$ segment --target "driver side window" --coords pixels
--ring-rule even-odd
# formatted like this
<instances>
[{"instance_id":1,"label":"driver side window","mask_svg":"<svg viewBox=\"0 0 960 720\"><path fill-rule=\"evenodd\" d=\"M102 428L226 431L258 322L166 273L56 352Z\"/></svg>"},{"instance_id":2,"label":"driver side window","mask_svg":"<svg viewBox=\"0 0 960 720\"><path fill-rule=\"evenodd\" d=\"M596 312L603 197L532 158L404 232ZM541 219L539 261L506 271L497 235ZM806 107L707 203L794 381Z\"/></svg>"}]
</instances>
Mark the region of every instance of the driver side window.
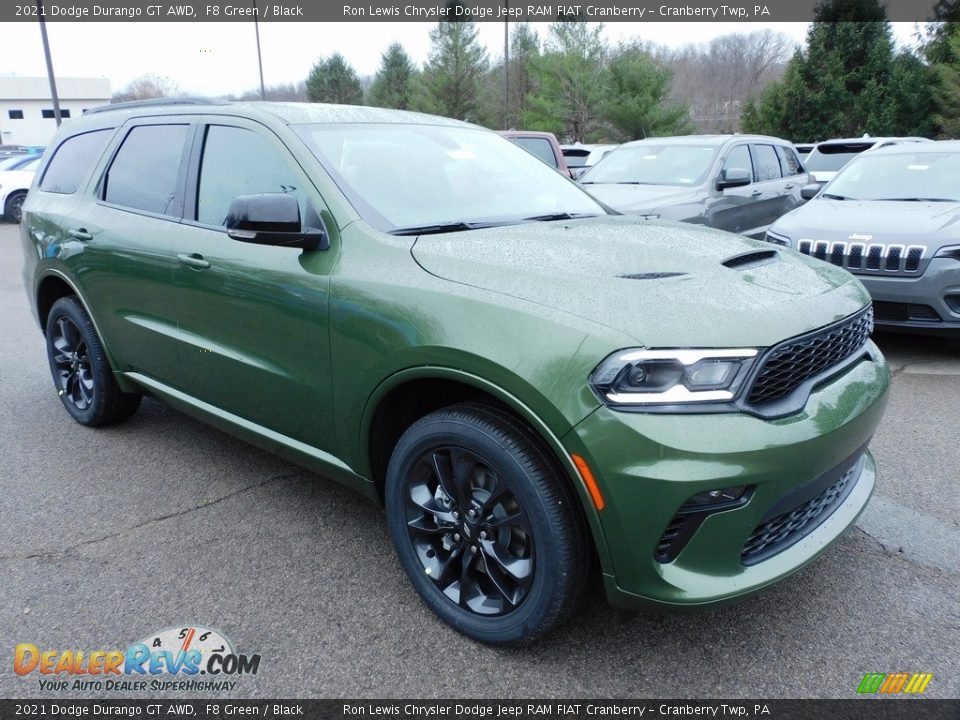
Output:
<instances>
[{"instance_id":1,"label":"driver side window","mask_svg":"<svg viewBox=\"0 0 960 720\"><path fill-rule=\"evenodd\" d=\"M232 200L237 196L266 193L288 193L296 196L303 214L304 196L295 177L283 160L264 138L250 130L227 126L212 125L207 128L199 177L196 216L198 222L208 225L223 226Z\"/></svg>"},{"instance_id":2,"label":"driver side window","mask_svg":"<svg viewBox=\"0 0 960 720\"><path fill-rule=\"evenodd\" d=\"M726 179L727 171L731 169L739 169L746 170L750 175L752 183L755 179L749 149L747 145L740 145L731 149L723 165L721 172L721 179Z\"/></svg>"}]
</instances>

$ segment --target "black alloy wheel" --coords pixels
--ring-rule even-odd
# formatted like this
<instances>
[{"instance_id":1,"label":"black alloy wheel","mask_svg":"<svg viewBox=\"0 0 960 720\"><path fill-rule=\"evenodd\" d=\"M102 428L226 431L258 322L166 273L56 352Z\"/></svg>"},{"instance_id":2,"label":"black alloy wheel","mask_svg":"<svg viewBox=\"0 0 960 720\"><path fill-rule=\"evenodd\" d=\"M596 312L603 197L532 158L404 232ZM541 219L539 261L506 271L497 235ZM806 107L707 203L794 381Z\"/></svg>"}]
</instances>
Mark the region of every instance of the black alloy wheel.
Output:
<instances>
[{"instance_id":1,"label":"black alloy wheel","mask_svg":"<svg viewBox=\"0 0 960 720\"><path fill-rule=\"evenodd\" d=\"M529 591L535 568L535 550L529 518L505 480L485 459L462 447L442 446L428 451L419 458L407 486L406 516L409 538L426 573L446 597L461 607L482 615L501 615L519 606Z\"/></svg>"},{"instance_id":2,"label":"black alloy wheel","mask_svg":"<svg viewBox=\"0 0 960 720\"><path fill-rule=\"evenodd\" d=\"M514 646L540 637L570 617L587 592L591 555L588 533L577 496L548 449L531 428L504 408L480 403L466 403L436 410L414 422L403 434L392 452L385 483L385 504L392 541L407 576L427 606L456 630L484 643Z\"/></svg>"},{"instance_id":3,"label":"black alloy wheel","mask_svg":"<svg viewBox=\"0 0 960 720\"><path fill-rule=\"evenodd\" d=\"M59 392L65 403L70 403L79 411L85 411L92 406L95 386L86 342L79 329L72 319L64 315L57 318L53 325L53 330L50 340L55 352L51 359Z\"/></svg>"},{"instance_id":4,"label":"black alloy wheel","mask_svg":"<svg viewBox=\"0 0 960 720\"><path fill-rule=\"evenodd\" d=\"M55 388L67 412L79 423L90 426L108 425L124 419L135 412L141 400L140 394L123 392L118 385L101 342L91 319L76 296L68 296L55 301L46 319L46 339L48 359Z\"/></svg>"}]
</instances>

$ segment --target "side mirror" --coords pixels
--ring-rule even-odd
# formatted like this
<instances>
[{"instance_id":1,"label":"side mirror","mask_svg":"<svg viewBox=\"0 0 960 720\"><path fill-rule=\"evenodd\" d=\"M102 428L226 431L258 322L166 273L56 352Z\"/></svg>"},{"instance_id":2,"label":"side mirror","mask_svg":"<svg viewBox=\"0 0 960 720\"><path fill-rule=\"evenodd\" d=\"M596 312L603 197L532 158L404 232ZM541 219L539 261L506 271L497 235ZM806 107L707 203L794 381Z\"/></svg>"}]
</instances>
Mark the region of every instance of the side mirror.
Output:
<instances>
[{"instance_id":1,"label":"side mirror","mask_svg":"<svg viewBox=\"0 0 960 720\"><path fill-rule=\"evenodd\" d=\"M329 246L329 238L324 230L312 228L302 230L299 205L296 197L285 193L266 193L262 194L237 196L231 202L225 223L229 237L238 241L263 245L300 248L306 250L326 250Z\"/></svg>"},{"instance_id":2,"label":"side mirror","mask_svg":"<svg viewBox=\"0 0 960 720\"><path fill-rule=\"evenodd\" d=\"M729 188L746 186L750 184L752 180L751 173L749 170L741 168L731 168L721 172L721 175L717 182L716 186L718 190L723 190Z\"/></svg>"},{"instance_id":3,"label":"side mirror","mask_svg":"<svg viewBox=\"0 0 960 720\"><path fill-rule=\"evenodd\" d=\"M801 198L805 200L810 200L820 193L821 187L818 183L813 183L804 186L801 188L800 193Z\"/></svg>"}]
</instances>

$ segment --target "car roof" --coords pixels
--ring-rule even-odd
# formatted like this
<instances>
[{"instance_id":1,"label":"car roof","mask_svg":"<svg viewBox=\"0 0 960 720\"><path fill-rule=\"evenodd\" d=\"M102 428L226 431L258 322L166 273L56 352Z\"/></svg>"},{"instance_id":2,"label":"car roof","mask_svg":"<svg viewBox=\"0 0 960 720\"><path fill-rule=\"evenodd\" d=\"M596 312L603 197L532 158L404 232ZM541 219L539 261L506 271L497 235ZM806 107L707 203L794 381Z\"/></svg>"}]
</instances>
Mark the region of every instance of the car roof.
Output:
<instances>
[{"instance_id":1,"label":"car roof","mask_svg":"<svg viewBox=\"0 0 960 720\"><path fill-rule=\"evenodd\" d=\"M511 130L507 130L505 131L498 131L499 134L505 137L511 138L516 137L534 137L551 139L555 139L555 135L549 132L541 131Z\"/></svg>"},{"instance_id":2,"label":"car roof","mask_svg":"<svg viewBox=\"0 0 960 720\"><path fill-rule=\"evenodd\" d=\"M278 121L284 124L324 124L347 123L408 124L469 127L478 127L469 123L416 112L351 105L312 103L248 101L242 102L229 102L203 99L180 98L164 101L137 101L96 107L69 123L71 132L118 126L130 118L203 114L247 117L269 123Z\"/></svg>"},{"instance_id":3,"label":"car roof","mask_svg":"<svg viewBox=\"0 0 960 720\"><path fill-rule=\"evenodd\" d=\"M706 145L720 147L732 141L760 141L788 146L792 144L780 138L762 135L732 134L717 134L715 135L700 135L653 137L625 143L619 147L630 147L653 143L685 145Z\"/></svg>"},{"instance_id":4,"label":"car roof","mask_svg":"<svg viewBox=\"0 0 960 720\"><path fill-rule=\"evenodd\" d=\"M960 140L947 140L943 141L934 141L923 143L907 143L888 146L874 149L870 151L870 156L885 154L905 154L934 153L953 152L960 153Z\"/></svg>"},{"instance_id":5,"label":"car roof","mask_svg":"<svg viewBox=\"0 0 960 720\"><path fill-rule=\"evenodd\" d=\"M884 136L882 137L868 137L846 138L840 138L825 140L816 144L821 145L844 144L855 144L874 145L881 142L898 141L925 142L931 142L928 138L909 136Z\"/></svg>"}]
</instances>

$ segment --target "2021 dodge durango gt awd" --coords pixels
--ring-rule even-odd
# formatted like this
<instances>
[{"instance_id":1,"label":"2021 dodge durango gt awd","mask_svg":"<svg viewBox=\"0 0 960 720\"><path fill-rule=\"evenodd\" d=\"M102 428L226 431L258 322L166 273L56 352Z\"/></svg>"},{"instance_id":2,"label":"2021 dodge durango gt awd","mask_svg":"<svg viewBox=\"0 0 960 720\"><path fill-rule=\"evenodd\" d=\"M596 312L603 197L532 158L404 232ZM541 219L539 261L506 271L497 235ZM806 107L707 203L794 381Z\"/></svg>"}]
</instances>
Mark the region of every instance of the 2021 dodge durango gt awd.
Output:
<instances>
[{"instance_id":1,"label":"2021 dodge durango gt awd","mask_svg":"<svg viewBox=\"0 0 960 720\"><path fill-rule=\"evenodd\" d=\"M858 281L843 270L739 236L699 227L608 215L586 192L507 140L469 124L412 113L353 107L285 104L126 106L91 112L60 130L25 204L22 228L26 286L46 341L54 385L69 415L93 427L124 419L146 393L338 481L383 504L397 558L426 605L456 629L485 643L512 644L539 637L574 612L598 567L611 603L634 608L698 609L744 597L798 570L834 542L862 511L874 487L875 469L867 445L881 417L890 378L885 361L870 340L871 300Z\"/></svg>"}]
</instances>

